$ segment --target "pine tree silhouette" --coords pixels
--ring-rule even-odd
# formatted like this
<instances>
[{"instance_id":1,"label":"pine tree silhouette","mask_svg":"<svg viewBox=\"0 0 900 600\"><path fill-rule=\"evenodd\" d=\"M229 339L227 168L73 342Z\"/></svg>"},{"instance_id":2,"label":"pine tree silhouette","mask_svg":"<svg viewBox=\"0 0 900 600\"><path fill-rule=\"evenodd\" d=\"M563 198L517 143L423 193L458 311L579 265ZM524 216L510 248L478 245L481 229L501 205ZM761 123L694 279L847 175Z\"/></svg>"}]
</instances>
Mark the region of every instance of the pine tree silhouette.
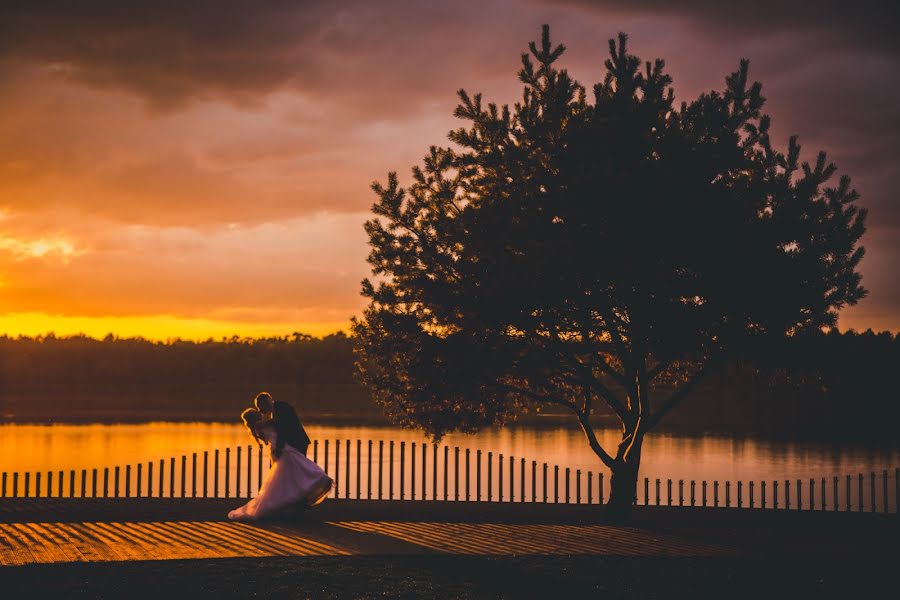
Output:
<instances>
[{"instance_id":1,"label":"pine tree silhouette","mask_svg":"<svg viewBox=\"0 0 900 600\"><path fill-rule=\"evenodd\" d=\"M375 183L374 218L366 223L374 281L364 280L362 290L371 303L355 325L359 374L372 393L396 421L439 437L451 430L471 431L505 421L530 406L558 405L574 412L593 451L613 473L609 517L625 519L634 500L643 439L710 370L749 347L836 325L837 310L865 296L858 270L865 215L846 175L833 187L825 187L836 170L821 152L813 165L799 162L798 140L792 137L785 155L772 147L760 83L749 83L746 59L726 80L724 91L707 93L677 108L663 60L645 63L628 52L626 35L610 40L605 79L593 87L593 102L587 101L585 89L556 65L566 48L552 45L547 25L522 58L523 98L510 109L461 91L455 115L468 124L448 134L455 148L432 147L404 190L393 172L385 185ZM600 446L590 415L604 402L620 419L623 438L615 449Z\"/></svg>"}]
</instances>

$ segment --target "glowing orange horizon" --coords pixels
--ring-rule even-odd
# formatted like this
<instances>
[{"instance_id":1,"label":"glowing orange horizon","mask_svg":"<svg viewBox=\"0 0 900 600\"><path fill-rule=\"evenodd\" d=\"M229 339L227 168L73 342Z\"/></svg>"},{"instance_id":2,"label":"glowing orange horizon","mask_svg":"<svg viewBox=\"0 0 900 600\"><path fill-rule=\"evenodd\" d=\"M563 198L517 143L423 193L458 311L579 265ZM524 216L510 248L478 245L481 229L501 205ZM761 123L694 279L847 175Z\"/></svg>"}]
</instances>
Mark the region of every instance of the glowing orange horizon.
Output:
<instances>
[{"instance_id":1,"label":"glowing orange horizon","mask_svg":"<svg viewBox=\"0 0 900 600\"><path fill-rule=\"evenodd\" d=\"M170 315L110 316L101 317L60 315L33 312L0 314L0 335L37 337L52 334L61 337L80 335L101 339L110 334L120 338L139 337L155 341L178 339L196 341L237 337L252 338L286 336L297 332L319 338L340 332L347 334L350 330L350 321L257 322L185 317ZM855 318L842 315L839 326L840 331L854 329L861 332L869 328L879 331L885 330L897 333L887 321L880 327L877 319Z\"/></svg>"},{"instance_id":2,"label":"glowing orange horizon","mask_svg":"<svg viewBox=\"0 0 900 600\"><path fill-rule=\"evenodd\" d=\"M61 337L81 334L100 339L109 334L119 337L140 337L156 341L176 339L200 341L208 339L229 338L233 336L253 338L290 335L295 332L321 337L339 332L348 333L350 321L296 322L245 322L183 317L168 315L87 317L36 313L13 313L0 316L0 335L32 337L51 333Z\"/></svg>"}]
</instances>

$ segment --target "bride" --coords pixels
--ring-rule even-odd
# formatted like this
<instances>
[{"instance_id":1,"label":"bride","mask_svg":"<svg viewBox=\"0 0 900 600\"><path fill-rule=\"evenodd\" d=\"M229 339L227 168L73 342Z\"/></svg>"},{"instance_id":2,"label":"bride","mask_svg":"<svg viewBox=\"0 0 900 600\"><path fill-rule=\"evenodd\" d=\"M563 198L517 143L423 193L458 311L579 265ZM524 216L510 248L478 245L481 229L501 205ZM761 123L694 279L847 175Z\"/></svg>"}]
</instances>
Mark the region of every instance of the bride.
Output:
<instances>
[{"instance_id":1,"label":"bride","mask_svg":"<svg viewBox=\"0 0 900 600\"><path fill-rule=\"evenodd\" d=\"M253 436L260 442L269 446L272 467L263 482L257 496L244 505L228 513L229 520L257 520L281 514L293 508L304 506L313 507L321 503L328 495L334 482L321 468L293 446L285 444L279 453L277 446L277 435L272 421L266 419L256 408L249 408L242 413L241 417Z\"/></svg>"}]
</instances>

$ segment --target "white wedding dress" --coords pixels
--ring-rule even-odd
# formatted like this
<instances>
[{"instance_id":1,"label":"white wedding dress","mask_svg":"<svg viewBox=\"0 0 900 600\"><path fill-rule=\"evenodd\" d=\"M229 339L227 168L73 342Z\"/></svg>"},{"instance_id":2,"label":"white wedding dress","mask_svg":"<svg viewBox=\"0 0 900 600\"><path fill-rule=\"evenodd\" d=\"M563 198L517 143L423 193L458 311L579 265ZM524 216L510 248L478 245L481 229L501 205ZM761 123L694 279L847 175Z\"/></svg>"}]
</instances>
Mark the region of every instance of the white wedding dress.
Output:
<instances>
[{"instance_id":1,"label":"white wedding dress","mask_svg":"<svg viewBox=\"0 0 900 600\"><path fill-rule=\"evenodd\" d=\"M228 519L246 521L266 518L300 506L315 506L325 499L333 486L333 480L316 464L294 447L285 443L280 457L276 459L271 453L277 442L277 436L273 427L265 427L262 433L268 445L272 462L272 466L261 486L257 496L244 505L228 513Z\"/></svg>"}]
</instances>

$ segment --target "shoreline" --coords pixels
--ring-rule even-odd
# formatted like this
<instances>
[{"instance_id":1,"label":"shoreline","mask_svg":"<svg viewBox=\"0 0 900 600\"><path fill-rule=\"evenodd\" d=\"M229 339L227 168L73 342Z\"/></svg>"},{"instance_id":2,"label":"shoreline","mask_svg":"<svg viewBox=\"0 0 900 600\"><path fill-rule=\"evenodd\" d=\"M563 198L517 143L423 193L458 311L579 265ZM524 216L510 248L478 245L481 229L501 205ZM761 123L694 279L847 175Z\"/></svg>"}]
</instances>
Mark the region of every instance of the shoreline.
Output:
<instances>
[{"instance_id":1,"label":"shoreline","mask_svg":"<svg viewBox=\"0 0 900 600\"><path fill-rule=\"evenodd\" d=\"M891 446L900 446L900 441L893 435L872 436L870 432L849 432L844 429L821 429L803 428L792 424L776 425L766 428L756 426L667 424L663 423L650 434L677 435L687 437L724 437L778 441L831 443L861 443L878 447ZM0 426L81 426L100 425L105 426L167 424L239 425L238 419L230 419L218 413L182 414L161 414L139 415L129 411L118 415L110 415L108 410L101 414L68 415L60 417L0 414ZM352 427L366 427L380 429L399 429L385 417L373 415L347 415L331 413L314 413L303 416L304 423L311 426ZM485 431L498 431L504 429L526 429L549 430L576 427L573 416L550 414L546 415L533 415L499 426L487 427ZM614 419L594 418L594 424L597 429L618 429L619 425Z\"/></svg>"}]
</instances>

